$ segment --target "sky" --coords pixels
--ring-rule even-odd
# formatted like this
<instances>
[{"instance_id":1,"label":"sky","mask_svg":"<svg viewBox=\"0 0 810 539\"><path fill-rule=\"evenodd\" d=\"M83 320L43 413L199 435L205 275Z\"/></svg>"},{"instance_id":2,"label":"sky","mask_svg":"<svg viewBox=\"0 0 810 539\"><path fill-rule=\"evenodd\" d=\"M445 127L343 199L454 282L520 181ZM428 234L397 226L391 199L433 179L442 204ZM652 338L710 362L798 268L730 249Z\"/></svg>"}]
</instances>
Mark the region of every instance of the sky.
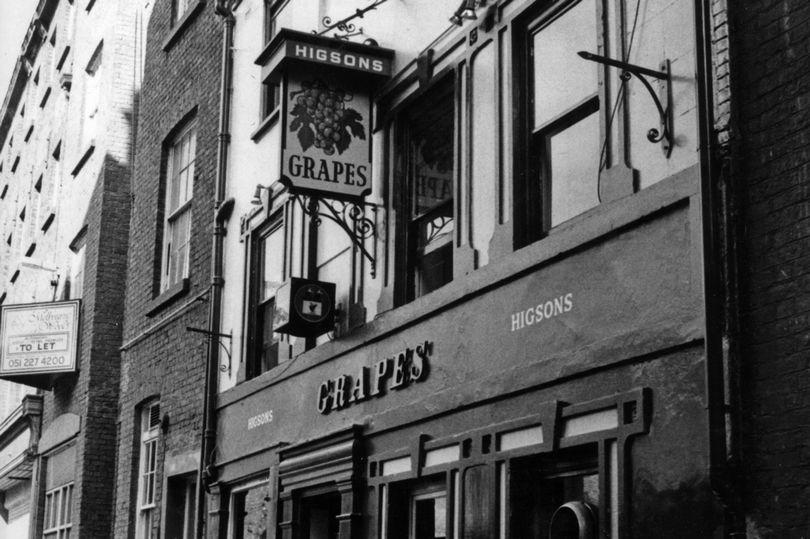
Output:
<instances>
[{"instance_id":1,"label":"sky","mask_svg":"<svg viewBox=\"0 0 810 539\"><path fill-rule=\"evenodd\" d=\"M0 0L0 97L0 105L1 105L9 84L10 79L13 73L15 63L20 53L22 43L39 0Z\"/></svg>"}]
</instances>

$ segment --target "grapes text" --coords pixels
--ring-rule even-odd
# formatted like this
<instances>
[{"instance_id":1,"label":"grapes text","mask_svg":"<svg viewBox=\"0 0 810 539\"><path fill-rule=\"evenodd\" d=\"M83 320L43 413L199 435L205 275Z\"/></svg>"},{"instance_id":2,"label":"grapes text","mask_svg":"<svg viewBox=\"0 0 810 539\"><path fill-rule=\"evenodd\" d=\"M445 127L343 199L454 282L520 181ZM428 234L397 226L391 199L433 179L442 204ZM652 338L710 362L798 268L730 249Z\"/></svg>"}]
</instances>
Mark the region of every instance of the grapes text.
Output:
<instances>
[{"instance_id":1,"label":"grapes text","mask_svg":"<svg viewBox=\"0 0 810 539\"><path fill-rule=\"evenodd\" d=\"M290 175L294 177L348 185L362 187L367 185L367 166L337 161L330 161L294 154L289 156L287 169Z\"/></svg>"}]
</instances>

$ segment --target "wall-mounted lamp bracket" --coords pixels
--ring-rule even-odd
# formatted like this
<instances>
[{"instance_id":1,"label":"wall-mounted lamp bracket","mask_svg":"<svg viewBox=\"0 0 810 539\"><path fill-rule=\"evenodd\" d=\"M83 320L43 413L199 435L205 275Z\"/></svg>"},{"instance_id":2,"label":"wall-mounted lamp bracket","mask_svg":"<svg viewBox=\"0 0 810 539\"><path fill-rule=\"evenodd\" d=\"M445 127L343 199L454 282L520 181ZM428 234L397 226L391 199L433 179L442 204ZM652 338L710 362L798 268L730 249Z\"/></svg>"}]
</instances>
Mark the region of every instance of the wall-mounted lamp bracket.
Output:
<instances>
[{"instance_id":1,"label":"wall-mounted lamp bracket","mask_svg":"<svg viewBox=\"0 0 810 539\"><path fill-rule=\"evenodd\" d=\"M578 55L584 59L592 61L622 70L620 77L625 82L629 80L631 76L635 76L646 88L654 102L659 114L660 128L650 128L647 133L647 139L653 143L662 143L663 152L667 158L671 155L673 143L673 132L672 109L670 61L665 59L661 64L659 71L639 66L618 60L590 53L586 51L579 51ZM654 89L647 77L657 79L660 83L658 92Z\"/></svg>"},{"instance_id":2,"label":"wall-mounted lamp bracket","mask_svg":"<svg viewBox=\"0 0 810 539\"><path fill-rule=\"evenodd\" d=\"M304 213L312 219L315 226L319 226L323 218L329 219L341 227L355 246L368 260L370 264L370 274L372 278L376 278L376 260L377 256L376 225L378 206L361 200L325 199L312 195L292 194L293 198L298 202ZM370 253L364 244L365 240L373 238L373 253ZM370 210L371 216L366 215L366 209Z\"/></svg>"},{"instance_id":3,"label":"wall-mounted lamp bracket","mask_svg":"<svg viewBox=\"0 0 810 539\"><path fill-rule=\"evenodd\" d=\"M205 335L207 340L216 339L219 345L220 345L227 356L228 360L227 364L220 364L219 368L221 372L227 372L230 377L231 373L231 358L232 336L231 332L227 334L214 332L205 329L190 327L186 327L186 331ZM229 342L227 348L222 341L222 339L228 339Z\"/></svg>"}]
</instances>

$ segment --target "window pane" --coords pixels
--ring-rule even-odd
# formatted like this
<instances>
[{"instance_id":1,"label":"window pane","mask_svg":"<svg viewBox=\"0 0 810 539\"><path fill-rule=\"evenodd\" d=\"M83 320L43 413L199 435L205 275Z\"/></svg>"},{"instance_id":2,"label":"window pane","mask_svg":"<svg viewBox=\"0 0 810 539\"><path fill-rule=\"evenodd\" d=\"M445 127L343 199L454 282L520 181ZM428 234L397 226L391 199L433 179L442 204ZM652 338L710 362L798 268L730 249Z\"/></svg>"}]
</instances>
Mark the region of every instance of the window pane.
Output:
<instances>
[{"instance_id":1,"label":"window pane","mask_svg":"<svg viewBox=\"0 0 810 539\"><path fill-rule=\"evenodd\" d=\"M411 201L410 205L411 221L409 233L411 265L414 276L413 296L420 296L438 288L452 280L452 240L454 228L453 204L454 150L454 102L452 81L448 81L416 103L409 114L409 168L411 176Z\"/></svg>"},{"instance_id":2,"label":"window pane","mask_svg":"<svg viewBox=\"0 0 810 539\"><path fill-rule=\"evenodd\" d=\"M259 373L265 372L274 367L278 364L278 355L279 335L273 332L273 323L275 300L270 300L259 307L259 319L257 322L259 326L260 336L260 358Z\"/></svg>"},{"instance_id":3,"label":"window pane","mask_svg":"<svg viewBox=\"0 0 810 539\"><path fill-rule=\"evenodd\" d=\"M592 114L565 130L549 137L551 178L551 225L554 226L598 205L599 114Z\"/></svg>"},{"instance_id":4,"label":"window pane","mask_svg":"<svg viewBox=\"0 0 810 539\"><path fill-rule=\"evenodd\" d=\"M422 499L416 499L414 502L414 533L413 537L420 539L437 539L446 537L446 496L442 495L440 496Z\"/></svg>"},{"instance_id":5,"label":"window pane","mask_svg":"<svg viewBox=\"0 0 810 539\"><path fill-rule=\"evenodd\" d=\"M545 539L549 537L551 519L557 509L563 504L570 502L580 502L590 509L593 519L592 523L596 528L599 509L599 476L596 469L596 449L588 447L582 447L566 451L569 455L546 456L541 459L532 457L522 461L513 461L510 477L510 524L512 537Z\"/></svg>"},{"instance_id":6,"label":"window pane","mask_svg":"<svg viewBox=\"0 0 810 539\"><path fill-rule=\"evenodd\" d=\"M190 237L190 218L191 214L190 207L169 222L169 236L170 240L168 256L168 285L175 283L187 275L188 245Z\"/></svg>"},{"instance_id":7,"label":"window pane","mask_svg":"<svg viewBox=\"0 0 810 539\"><path fill-rule=\"evenodd\" d=\"M267 519L271 500L269 486L262 485L234 495L234 533L235 539L267 539Z\"/></svg>"},{"instance_id":8,"label":"window pane","mask_svg":"<svg viewBox=\"0 0 810 539\"><path fill-rule=\"evenodd\" d=\"M66 522L72 523L72 501L73 485L71 484L68 488L67 493L67 497Z\"/></svg>"},{"instance_id":9,"label":"window pane","mask_svg":"<svg viewBox=\"0 0 810 539\"><path fill-rule=\"evenodd\" d=\"M283 283L284 271L284 239L283 228L279 227L266 236L262 241L261 252L261 273L260 300L263 301L275 295L277 289Z\"/></svg>"},{"instance_id":10,"label":"window pane","mask_svg":"<svg viewBox=\"0 0 810 539\"><path fill-rule=\"evenodd\" d=\"M534 61L534 128L539 128L565 111L569 110L597 92L598 78L597 64L580 58L576 53L581 50L593 52L597 50L596 10L594 0L583 0L549 24L539 28L532 37Z\"/></svg>"},{"instance_id":11,"label":"window pane","mask_svg":"<svg viewBox=\"0 0 810 539\"><path fill-rule=\"evenodd\" d=\"M60 516L59 520L59 524L62 525L66 524L68 522L67 517L67 505L66 507L67 499L67 489L65 489L61 492L60 501L60 508L59 512Z\"/></svg>"},{"instance_id":12,"label":"window pane","mask_svg":"<svg viewBox=\"0 0 810 539\"><path fill-rule=\"evenodd\" d=\"M425 214L453 198L453 104L451 96L442 100L436 108L431 107L421 113L425 116L414 121L411 145L412 164L414 171L413 194L413 216L418 217Z\"/></svg>"},{"instance_id":13,"label":"window pane","mask_svg":"<svg viewBox=\"0 0 810 539\"><path fill-rule=\"evenodd\" d=\"M45 499L44 516L44 524L47 529L50 515L51 508L50 510L50 504L51 496L52 495L48 494Z\"/></svg>"}]
</instances>

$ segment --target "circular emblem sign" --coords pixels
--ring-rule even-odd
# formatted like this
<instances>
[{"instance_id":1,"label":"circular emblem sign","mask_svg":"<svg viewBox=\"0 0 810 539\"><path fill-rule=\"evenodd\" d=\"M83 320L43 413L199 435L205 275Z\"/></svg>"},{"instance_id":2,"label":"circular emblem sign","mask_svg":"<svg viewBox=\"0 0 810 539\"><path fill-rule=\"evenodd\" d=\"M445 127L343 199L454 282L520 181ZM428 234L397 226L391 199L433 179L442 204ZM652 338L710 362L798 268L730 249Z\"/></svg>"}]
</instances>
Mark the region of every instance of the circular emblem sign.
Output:
<instances>
[{"instance_id":1,"label":"circular emblem sign","mask_svg":"<svg viewBox=\"0 0 810 539\"><path fill-rule=\"evenodd\" d=\"M307 284L299 289L295 294L293 302L296 312L305 320L311 323L318 323L324 320L329 314L332 308L331 304L330 297L326 290L320 286L315 284Z\"/></svg>"}]
</instances>

